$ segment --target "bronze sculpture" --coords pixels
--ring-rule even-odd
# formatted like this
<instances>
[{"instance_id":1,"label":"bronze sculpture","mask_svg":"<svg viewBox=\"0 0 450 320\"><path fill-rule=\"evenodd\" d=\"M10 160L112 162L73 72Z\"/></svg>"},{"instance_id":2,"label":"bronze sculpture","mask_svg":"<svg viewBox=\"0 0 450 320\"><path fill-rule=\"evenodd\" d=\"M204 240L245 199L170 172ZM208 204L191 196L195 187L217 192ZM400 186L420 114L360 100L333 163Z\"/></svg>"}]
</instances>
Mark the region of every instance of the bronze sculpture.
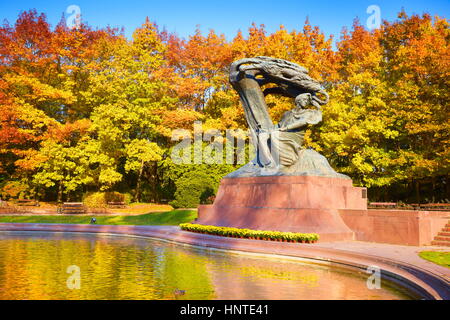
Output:
<instances>
[{"instance_id":1,"label":"bronze sculpture","mask_svg":"<svg viewBox=\"0 0 450 320\"><path fill-rule=\"evenodd\" d=\"M310 77L306 68L285 60L261 56L253 58L247 58L235 61L230 67L230 83L239 94L244 110L253 144L257 153L257 157L238 170L228 175L227 177L243 177L277 175L307 175L348 178L332 169L325 157L311 149L304 149L303 142L305 131L310 125L314 125L322 121L321 105L326 104L329 99L328 95L322 87L319 82ZM274 125L270 117L264 97L269 94L278 94L295 99L295 108L285 113L279 123ZM275 87L268 87L263 91L261 87L268 84L275 84Z\"/></svg>"}]
</instances>

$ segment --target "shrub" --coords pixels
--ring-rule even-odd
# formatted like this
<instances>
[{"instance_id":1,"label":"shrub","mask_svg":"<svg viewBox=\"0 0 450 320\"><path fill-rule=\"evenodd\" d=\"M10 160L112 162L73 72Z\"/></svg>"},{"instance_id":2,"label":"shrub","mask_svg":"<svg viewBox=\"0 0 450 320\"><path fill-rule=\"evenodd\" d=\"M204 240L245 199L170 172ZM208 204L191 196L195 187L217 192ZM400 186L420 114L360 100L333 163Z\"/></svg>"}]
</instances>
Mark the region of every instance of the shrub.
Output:
<instances>
[{"instance_id":1,"label":"shrub","mask_svg":"<svg viewBox=\"0 0 450 320\"><path fill-rule=\"evenodd\" d=\"M124 193L123 196L124 196L124 200L122 201L124 201L126 205L128 205L132 202L133 198L133 196L129 193Z\"/></svg>"},{"instance_id":2,"label":"shrub","mask_svg":"<svg viewBox=\"0 0 450 320\"><path fill-rule=\"evenodd\" d=\"M83 202L87 207L92 208L105 208L107 205L103 192L93 192L85 195Z\"/></svg>"},{"instance_id":3,"label":"shrub","mask_svg":"<svg viewBox=\"0 0 450 320\"><path fill-rule=\"evenodd\" d=\"M87 193L84 198L83 202L87 207L92 208L106 208L109 201L110 202L125 202L126 204L127 196L118 192L91 192L93 193Z\"/></svg>"},{"instance_id":4,"label":"shrub","mask_svg":"<svg viewBox=\"0 0 450 320\"><path fill-rule=\"evenodd\" d=\"M211 177L207 174L202 172L186 172L181 178L176 181L176 185L175 200L171 201L170 203L173 207L178 208L193 208L197 207L201 203L206 203L208 198L214 195L217 187L216 181Z\"/></svg>"},{"instance_id":5,"label":"shrub","mask_svg":"<svg viewBox=\"0 0 450 320\"><path fill-rule=\"evenodd\" d=\"M224 227L205 225L186 223L184 223L179 225L182 230L194 232L211 234L220 236L237 237L268 240L277 241L300 242L311 243L315 242L319 240L319 235L314 233L295 233L291 232L269 231L256 230L235 228L229 227Z\"/></svg>"},{"instance_id":6,"label":"shrub","mask_svg":"<svg viewBox=\"0 0 450 320\"><path fill-rule=\"evenodd\" d=\"M215 195L211 195L213 196L209 196L208 199L207 197L204 203L207 204L213 204L215 200Z\"/></svg>"},{"instance_id":7,"label":"shrub","mask_svg":"<svg viewBox=\"0 0 450 320\"><path fill-rule=\"evenodd\" d=\"M2 190L1 191L1 197L5 200L12 198L29 198L33 196L33 191L28 184L27 184L22 181L7 181L3 186Z\"/></svg>"},{"instance_id":8,"label":"shrub","mask_svg":"<svg viewBox=\"0 0 450 320\"><path fill-rule=\"evenodd\" d=\"M104 192L104 196L107 203L110 202L125 202L125 198L126 198L124 194L117 192Z\"/></svg>"}]
</instances>

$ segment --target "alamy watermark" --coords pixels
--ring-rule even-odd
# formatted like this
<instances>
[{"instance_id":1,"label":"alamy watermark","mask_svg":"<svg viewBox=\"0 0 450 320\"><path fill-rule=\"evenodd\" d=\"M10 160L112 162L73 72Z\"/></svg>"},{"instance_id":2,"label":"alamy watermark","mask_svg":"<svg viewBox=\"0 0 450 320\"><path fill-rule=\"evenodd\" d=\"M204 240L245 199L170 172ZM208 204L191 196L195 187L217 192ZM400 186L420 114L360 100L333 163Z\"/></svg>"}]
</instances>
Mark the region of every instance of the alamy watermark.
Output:
<instances>
[{"instance_id":1,"label":"alamy watermark","mask_svg":"<svg viewBox=\"0 0 450 320\"><path fill-rule=\"evenodd\" d=\"M366 273L371 274L368 278L366 282L367 288L372 290L375 289L381 289L381 270L379 267L375 266L369 266L366 271Z\"/></svg>"},{"instance_id":2,"label":"alamy watermark","mask_svg":"<svg viewBox=\"0 0 450 320\"><path fill-rule=\"evenodd\" d=\"M366 12L366 13L371 15L367 18L366 25L369 30L372 30L380 28L381 24L381 10L379 6L377 5L371 5L367 7Z\"/></svg>"},{"instance_id":3,"label":"alamy watermark","mask_svg":"<svg viewBox=\"0 0 450 320\"><path fill-rule=\"evenodd\" d=\"M80 289L81 287L81 271L79 266L75 265L71 265L67 267L66 272L67 273L71 275L68 277L66 282L67 288L72 290L75 289Z\"/></svg>"},{"instance_id":4,"label":"alamy watermark","mask_svg":"<svg viewBox=\"0 0 450 320\"><path fill-rule=\"evenodd\" d=\"M73 29L78 28L81 26L81 10L79 6L77 5L71 5L67 7L66 12L66 13L71 15L66 19L66 24L69 29Z\"/></svg>"}]
</instances>

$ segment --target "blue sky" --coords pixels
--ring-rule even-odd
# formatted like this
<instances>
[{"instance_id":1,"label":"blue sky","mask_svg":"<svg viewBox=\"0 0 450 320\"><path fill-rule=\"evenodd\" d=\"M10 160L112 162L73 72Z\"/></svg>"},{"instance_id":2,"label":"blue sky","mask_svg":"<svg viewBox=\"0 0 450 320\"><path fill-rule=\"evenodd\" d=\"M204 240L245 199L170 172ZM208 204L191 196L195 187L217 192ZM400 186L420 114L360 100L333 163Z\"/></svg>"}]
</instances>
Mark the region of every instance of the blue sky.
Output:
<instances>
[{"instance_id":1,"label":"blue sky","mask_svg":"<svg viewBox=\"0 0 450 320\"><path fill-rule=\"evenodd\" d=\"M125 34L129 37L134 29L143 23L146 16L171 32L175 32L182 37L186 37L194 33L197 24L205 34L211 27L218 33L224 33L229 40L240 30L246 32L251 23L265 24L268 31L274 31L281 23L289 30L301 30L307 15L312 25L317 25L328 35L333 34L338 37L343 26L351 26L354 18L358 17L364 25L369 15L366 11L370 5L378 5L381 11L381 18L393 21L403 6L408 14L428 12L433 15L449 18L450 8L450 0L432 0L428 1L410 0L392 0L388 1L374 0L367 1L291 0L268 1L264 0L236 0L216 1L194 0L144 0L134 1L94 0L86 1L82 0L60 1L21 0L9 1L1 0L0 5L0 20L7 19L10 23L14 23L20 11L36 8L38 12L44 12L52 26L56 25L62 15L70 5L76 5L80 7L83 21L94 27L104 27L108 25L115 27L125 27Z\"/></svg>"}]
</instances>

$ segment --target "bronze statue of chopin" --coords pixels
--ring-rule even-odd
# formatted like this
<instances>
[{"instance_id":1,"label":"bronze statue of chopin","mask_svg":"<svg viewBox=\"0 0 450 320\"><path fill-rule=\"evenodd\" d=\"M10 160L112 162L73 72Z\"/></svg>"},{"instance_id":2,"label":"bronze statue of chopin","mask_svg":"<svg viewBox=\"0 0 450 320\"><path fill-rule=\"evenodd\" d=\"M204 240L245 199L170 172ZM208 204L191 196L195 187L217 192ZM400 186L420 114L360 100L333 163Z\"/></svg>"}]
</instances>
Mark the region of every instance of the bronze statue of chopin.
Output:
<instances>
[{"instance_id":1,"label":"bronze statue of chopin","mask_svg":"<svg viewBox=\"0 0 450 320\"><path fill-rule=\"evenodd\" d=\"M313 150L304 149L303 142L305 131L308 126L317 124L322 121L321 105L326 104L329 99L328 95L319 83L308 75L308 70L301 66L285 60L261 56L253 58L246 58L233 62L230 67L230 82L235 90L239 93L254 146L257 152L256 158L238 170L228 175L227 177L242 177L276 175L308 175L349 178L334 171L329 164L326 158ZM278 94L293 98L295 102L295 108L285 113L279 123L274 125L269 115L267 106L264 97L269 94ZM275 84L275 87L260 88L267 84Z\"/></svg>"}]
</instances>

